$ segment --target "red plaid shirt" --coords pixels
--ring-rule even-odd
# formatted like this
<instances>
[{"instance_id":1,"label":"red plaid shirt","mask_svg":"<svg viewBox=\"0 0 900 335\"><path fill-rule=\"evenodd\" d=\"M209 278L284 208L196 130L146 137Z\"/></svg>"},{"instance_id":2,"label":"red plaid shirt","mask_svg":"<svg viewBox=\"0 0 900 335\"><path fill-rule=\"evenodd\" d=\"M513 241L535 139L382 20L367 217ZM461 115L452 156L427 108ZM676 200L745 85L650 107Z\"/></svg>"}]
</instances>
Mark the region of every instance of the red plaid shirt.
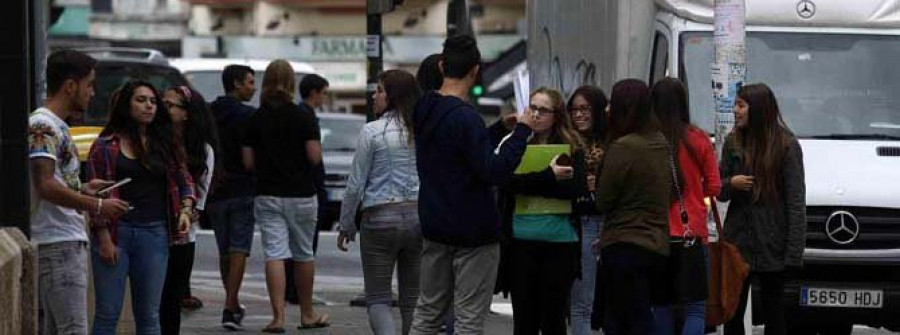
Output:
<instances>
[{"instance_id":1,"label":"red plaid shirt","mask_svg":"<svg viewBox=\"0 0 900 335\"><path fill-rule=\"evenodd\" d=\"M176 242L177 220L182 204L182 200L191 199L195 201L195 188L193 180L185 166L171 168L167 174L167 191L169 234L171 244ZM120 152L120 139L115 135L99 138L92 144L89 154L87 165L87 180L97 179L116 180L116 165ZM96 238L98 230L108 228L114 244L117 244L117 234L118 218L109 219L100 216L94 211L90 211L90 218L92 235ZM119 188L110 191L110 198L119 198Z\"/></svg>"}]
</instances>

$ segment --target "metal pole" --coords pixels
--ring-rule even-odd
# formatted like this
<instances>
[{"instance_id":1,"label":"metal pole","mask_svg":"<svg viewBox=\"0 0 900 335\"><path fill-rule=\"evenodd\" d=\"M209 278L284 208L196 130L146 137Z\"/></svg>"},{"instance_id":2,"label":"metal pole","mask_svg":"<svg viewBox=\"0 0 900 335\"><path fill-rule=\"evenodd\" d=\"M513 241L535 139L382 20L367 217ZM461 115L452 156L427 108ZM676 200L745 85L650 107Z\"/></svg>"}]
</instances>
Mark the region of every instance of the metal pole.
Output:
<instances>
[{"instance_id":1,"label":"metal pole","mask_svg":"<svg viewBox=\"0 0 900 335\"><path fill-rule=\"evenodd\" d=\"M735 122L733 108L738 91L746 79L746 66L745 23L746 11L745 0L714 0L714 62L711 67L715 109L714 114L715 126L716 152L720 154L724 144L725 138L732 130ZM748 291L748 301L744 321L744 329L751 329L752 325L752 296ZM718 334L724 334L724 327L718 327ZM717 239L721 232L716 232Z\"/></svg>"},{"instance_id":2,"label":"metal pole","mask_svg":"<svg viewBox=\"0 0 900 335\"><path fill-rule=\"evenodd\" d=\"M34 39L40 38L35 32L43 30L36 27L34 18L43 13L45 1L18 0L9 2L0 16L2 20L22 33L9 35L6 43L0 44L0 77L5 78L0 84L0 177L4 189L0 194L0 226L18 227L25 235L30 237L29 206L29 192L27 164L27 118L29 111L34 109L36 99L34 87L36 70L35 63L42 60L36 59L37 47Z\"/></svg>"},{"instance_id":3,"label":"metal pole","mask_svg":"<svg viewBox=\"0 0 900 335\"><path fill-rule=\"evenodd\" d=\"M733 108L737 92L744 82L746 75L745 17L745 0L715 0L714 9L714 64L712 64L712 78L715 103L715 131L717 152L721 152L725 137L732 129L734 125Z\"/></svg>"},{"instance_id":4,"label":"metal pole","mask_svg":"<svg viewBox=\"0 0 900 335\"><path fill-rule=\"evenodd\" d=\"M377 78L383 70L382 25L382 14L378 13L369 13L367 16L367 38L366 42L367 50L367 81L366 94L367 104L366 113L368 122L376 119L375 113L373 96L377 87Z\"/></svg>"}]
</instances>

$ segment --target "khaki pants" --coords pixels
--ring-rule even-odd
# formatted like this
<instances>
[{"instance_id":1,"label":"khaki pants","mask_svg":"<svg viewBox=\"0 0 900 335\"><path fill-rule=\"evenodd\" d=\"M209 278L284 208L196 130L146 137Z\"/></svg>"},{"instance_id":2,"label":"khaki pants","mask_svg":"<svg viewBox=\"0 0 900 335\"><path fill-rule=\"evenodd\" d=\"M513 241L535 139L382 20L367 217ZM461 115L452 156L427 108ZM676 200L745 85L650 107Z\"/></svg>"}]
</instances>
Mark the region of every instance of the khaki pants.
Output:
<instances>
[{"instance_id":1,"label":"khaki pants","mask_svg":"<svg viewBox=\"0 0 900 335\"><path fill-rule=\"evenodd\" d=\"M483 334L485 318L489 311L497 275L500 255L500 249L497 243L472 248L456 247L425 240L421 259L420 296L416 309L411 334L418 335L432 335L438 333L443 322L442 318L449 309L452 301L455 315L455 334L462 335Z\"/></svg>"}]
</instances>

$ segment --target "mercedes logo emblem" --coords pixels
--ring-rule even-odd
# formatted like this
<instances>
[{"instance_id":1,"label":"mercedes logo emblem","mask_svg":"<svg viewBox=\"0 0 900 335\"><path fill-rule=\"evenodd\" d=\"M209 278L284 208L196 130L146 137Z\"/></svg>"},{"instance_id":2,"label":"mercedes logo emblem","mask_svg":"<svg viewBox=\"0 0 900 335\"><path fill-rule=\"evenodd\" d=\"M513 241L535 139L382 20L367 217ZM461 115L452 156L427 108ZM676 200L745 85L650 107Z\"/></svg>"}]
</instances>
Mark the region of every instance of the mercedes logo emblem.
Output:
<instances>
[{"instance_id":1,"label":"mercedes logo emblem","mask_svg":"<svg viewBox=\"0 0 900 335\"><path fill-rule=\"evenodd\" d=\"M858 236L860 229L859 222L855 216L849 212L841 210L842 211L836 211L829 216L825 223L825 231L829 239L836 244L845 245L852 243Z\"/></svg>"},{"instance_id":2,"label":"mercedes logo emblem","mask_svg":"<svg viewBox=\"0 0 900 335\"><path fill-rule=\"evenodd\" d=\"M804 19L811 19L815 15L816 11L816 5L810 0L801 0L797 5L797 12L800 17Z\"/></svg>"}]
</instances>

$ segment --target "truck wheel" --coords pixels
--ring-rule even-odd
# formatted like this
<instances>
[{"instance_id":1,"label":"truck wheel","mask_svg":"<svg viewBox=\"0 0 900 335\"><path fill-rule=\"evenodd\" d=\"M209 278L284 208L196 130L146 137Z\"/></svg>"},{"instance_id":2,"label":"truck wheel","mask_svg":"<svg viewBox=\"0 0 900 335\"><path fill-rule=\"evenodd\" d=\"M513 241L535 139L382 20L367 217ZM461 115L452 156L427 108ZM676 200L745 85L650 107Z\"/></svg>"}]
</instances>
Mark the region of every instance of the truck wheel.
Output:
<instances>
[{"instance_id":1,"label":"truck wheel","mask_svg":"<svg viewBox=\"0 0 900 335\"><path fill-rule=\"evenodd\" d=\"M853 331L853 324L840 324L842 325L825 326L820 328L819 334L824 335L851 335Z\"/></svg>"}]
</instances>

